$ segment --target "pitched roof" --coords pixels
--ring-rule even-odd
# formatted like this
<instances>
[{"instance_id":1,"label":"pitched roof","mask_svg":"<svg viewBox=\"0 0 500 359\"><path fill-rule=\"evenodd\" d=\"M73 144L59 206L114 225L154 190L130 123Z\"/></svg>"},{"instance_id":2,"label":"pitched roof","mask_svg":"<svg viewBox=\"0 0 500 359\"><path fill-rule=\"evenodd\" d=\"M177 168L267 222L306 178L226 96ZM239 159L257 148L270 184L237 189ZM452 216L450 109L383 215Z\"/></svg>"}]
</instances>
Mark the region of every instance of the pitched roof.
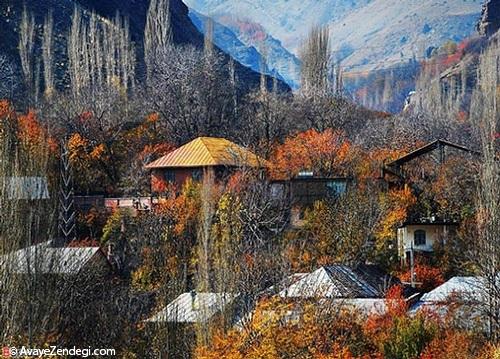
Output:
<instances>
[{"instance_id":1,"label":"pitched roof","mask_svg":"<svg viewBox=\"0 0 500 359\"><path fill-rule=\"evenodd\" d=\"M483 293L485 289L485 281L478 277L454 277L449 280L428 293L424 294L420 300L420 302L434 302L432 303L444 302L452 299L461 300L480 300L481 293Z\"/></svg>"},{"instance_id":2,"label":"pitched roof","mask_svg":"<svg viewBox=\"0 0 500 359\"><path fill-rule=\"evenodd\" d=\"M486 291L486 281L480 277L453 277L442 285L427 293L410 309L410 314L415 314L422 311L427 311L453 322L454 326L470 329L479 330L487 332L488 328L487 314L489 309L486 303L488 303Z\"/></svg>"},{"instance_id":3,"label":"pitched roof","mask_svg":"<svg viewBox=\"0 0 500 359\"><path fill-rule=\"evenodd\" d=\"M333 265L320 268L304 277L283 290L278 294L282 297L287 298L384 298L385 291L390 285L398 283L396 279L386 274L375 266L367 265L360 265L353 267L342 265Z\"/></svg>"},{"instance_id":4,"label":"pitched roof","mask_svg":"<svg viewBox=\"0 0 500 359\"><path fill-rule=\"evenodd\" d=\"M435 150L441 146L450 147L462 151L478 155L479 153L459 144L453 143L443 139L438 139L427 144L407 154L402 156L395 160L391 162L386 164L386 166L398 166L408 162L418 157Z\"/></svg>"},{"instance_id":5,"label":"pitched roof","mask_svg":"<svg viewBox=\"0 0 500 359\"><path fill-rule=\"evenodd\" d=\"M52 247L52 241L42 243L18 250L0 257L0 265L7 266L6 270L12 273L23 274L31 273L52 274L78 274L82 269L94 256L100 250L99 247Z\"/></svg>"},{"instance_id":6,"label":"pitched roof","mask_svg":"<svg viewBox=\"0 0 500 359\"><path fill-rule=\"evenodd\" d=\"M237 166L243 164L255 167L262 167L265 163L265 161L246 149L226 139L221 138L203 137L199 137L147 165L146 168L150 169L180 167L196 167L219 166Z\"/></svg>"},{"instance_id":7,"label":"pitched roof","mask_svg":"<svg viewBox=\"0 0 500 359\"><path fill-rule=\"evenodd\" d=\"M147 320L147 322L166 322L189 323L200 323L205 322L224 309L225 306L230 304L235 300L238 295L229 293L207 293L187 292L180 295L163 309L152 317Z\"/></svg>"}]
</instances>

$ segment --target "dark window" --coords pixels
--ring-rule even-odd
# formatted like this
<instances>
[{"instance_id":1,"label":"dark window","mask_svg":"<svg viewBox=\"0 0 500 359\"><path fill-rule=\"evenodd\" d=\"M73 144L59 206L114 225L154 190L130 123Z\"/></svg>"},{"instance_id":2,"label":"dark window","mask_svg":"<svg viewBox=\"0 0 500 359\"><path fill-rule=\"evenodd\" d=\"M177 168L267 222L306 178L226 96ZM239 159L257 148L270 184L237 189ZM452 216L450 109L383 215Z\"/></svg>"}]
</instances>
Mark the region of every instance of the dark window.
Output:
<instances>
[{"instance_id":1,"label":"dark window","mask_svg":"<svg viewBox=\"0 0 500 359\"><path fill-rule=\"evenodd\" d=\"M202 179L202 170L200 169L194 169L192 172L192 179L195 181L201 181Z\"/></svg>"},{"instance_id":2,"label":"dark window","mask_svg":"<svg viewBox=\"0 0 500 359\"><path fill-rule=\"evenodd\" d=\"M423 230L416 230L414 233L414 245L416 246L425 245L426 243L426 232Z\"/></svg>"},{"instance_id":3,"label":"dark window","mask_svg":"<svg viewBox=\"0 0 500 359\"><path fill-rule=\"evenodd\" d=\"M175 181L175 172L172 170L165 170L164 173L164 180L169 183L174 183Z\"/></svg>"}]
</instances>

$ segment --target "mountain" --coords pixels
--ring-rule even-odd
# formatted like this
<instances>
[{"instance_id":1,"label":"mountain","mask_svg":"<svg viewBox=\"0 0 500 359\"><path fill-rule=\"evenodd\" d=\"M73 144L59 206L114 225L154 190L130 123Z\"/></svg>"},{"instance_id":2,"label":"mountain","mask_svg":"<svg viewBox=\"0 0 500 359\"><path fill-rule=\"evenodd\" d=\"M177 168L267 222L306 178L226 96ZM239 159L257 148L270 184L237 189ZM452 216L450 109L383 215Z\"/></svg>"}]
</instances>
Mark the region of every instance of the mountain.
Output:
<instances>
[{"instance_id":1,"label":"mountain","mask_svg":"<svg viewBox=\"0 0 500 359\"><path fill-rule=\"evenodd\" d=\"M481 0L452 0L446 1L424 0L417 1L399 0L376 0L348 14L339 21L331 23L331 33L334 49L349 48L351 53L344 54L342 64L347 67L369 69L382 68L392 64L413 58L422 59L449 40L459 42L475 33L475 27L480 16Z\"/></svg>"},{"instance_id":2,"label":"mountain","mask_svg":"<svg viewBox=\"0 0 500 359\"><path fill-rule=\"evenodd\" d=\"M231 16L254 23L259 24L273 37L280 40L286 48L296 53L304 36L314 24L327 24L340 19L347 14L369 3L370 0L254 0L185 0L186 4L197 11L218 20L222 16Z\"/></svg>"},{"instance_id":3,"label":"mountain","mask_svg":"<svg viewBox=\"0 0 500 359\"><path fill-rule=\"evenodd\" d=\"M24 6L34 16L36 24L35 31L37 38L41 37L43 31L42 26L47 13L52 12L54 20L56 74L60 74L57 82L64 82L65 71L67 64L66 56L67 36L71 23L72 13L76 5L85 12L95 11L104 22L112 18L118 13L129 20L131 39L136 45L139 68L142 62L142 43L147 12L150 0L46 0L42 1L38 0L0 0L0 56L6 57L13 64L19 79L20 65L18 48L19 36L19 26ZM180 0L170 0L170 5L173 39L174 43L180 45L188 44L197 47L203 47L203 36L189 19L187 6ZM236 69L238 77L247 89L258 85L260 80L260 74L236 62ZM280 87L284 90L290 89L283 82L279 81ZM39 54L40 50L39 45L35 51ZM229 62L229 57L226 53L225 60Z\"/></svg>"},{"instance_id":4,"label":"mountain","mask_svg":"<svg viewBox=\"0 0 500 359\"><path fill-rule=\"evenodd\" d=\"M272 0L185 0L189 7L226 25L221 19L231 18L260 25L267 34L280 41L288 51L297 54L302 42L312 25L327 25L331 27L332 49L344 66L353 69L369 69L388 66L393 63L412 57L424 57L429 50L440 46L448 40L459 41L475 32L476 24L481 14L481 0L419 0Z\"/></svg>"},{"instance_id":5,"label":"mountain","mask_svg":"<svg viewBox=\"0 0 500 359\"><path fill-rule=\"evenodd\" d=\"M261 71L260 65L262 61L262 58L259 52L252 46L248 46L240 41L236 35L228 28L214 21L213 28L214 43L225 52L230 53L232 57L243 65L248 67L255 71ZM198 30L202 33L205 31L206 25L208 18L191 10L189 13L189 17ZM267 74L269 71L267 67L263 69Z\"/></svg>"},{"instance_id":6,"label":"mountain","mask_svg":"<svg viewBox=\"0 0 500 359\"><path fill-rule=\"evenodd\" d=\"M220 18L219 21L214 21L214 40L215 44L242 64L256 71L262 71L262 62L264 61L263 71L267 74L272 75L284 80L287 84L293 88L299 87L300 62L296 57L283 47L280 41L265 33L262 26L230 18ZM191 9L188 15L200 32L205 32L205 23L209 18Z\"/></svg>"}]
</instances>

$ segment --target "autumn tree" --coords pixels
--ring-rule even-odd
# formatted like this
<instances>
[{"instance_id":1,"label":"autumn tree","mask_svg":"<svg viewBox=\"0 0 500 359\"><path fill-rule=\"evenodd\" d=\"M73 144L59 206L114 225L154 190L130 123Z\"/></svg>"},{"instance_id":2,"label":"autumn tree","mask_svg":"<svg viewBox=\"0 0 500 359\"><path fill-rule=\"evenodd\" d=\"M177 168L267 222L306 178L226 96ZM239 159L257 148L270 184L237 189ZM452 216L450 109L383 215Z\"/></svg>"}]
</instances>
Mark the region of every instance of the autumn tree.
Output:
<instances>
[{"instance_id":1,"label":"autumn tree","mask_svg":"<svg viewBox=\"0 0 500 359\"><path fill-rule=\"evenodd\" d=\"M53 29L54 25L53 20L53 15L50 11L45 19L43 29L42 54L44 69L43 68L45 91L45 96L48 97L52 96L55 90L54 69L54 40Z\"/></svg>"},{"instance_id":2,"label":"autumn tree","mask_svg":"<svg viewBox=\"0 0 500 359\"><path fill-rule=\"evenodd\" d=\"M0 98L4 99L5 98L12 98L13 93L17 86L17 77L15 73L15 69L13 63L4 55L0 55Z\"/></svg>"},{"instance_id":3,"label":"autumn tree","mask_svg":"<svg viewBox=\"0 0 500 359\"><path fill-rule=\"evenodd\" d=\"M151 99L154 111L158 112L161 124L174 140L177 145L201 135L212 136L220 136L220 131L225 128L230 129L233 125L233 112L231 106L233 99L231 93L228 73L221 54L216 51L212 53L207 53L190 46L171 46L161 49L161 53L156 59L152 80L148 83L147 94Z\"/></svg>"},{"instance_id":4,"label":"autumn tree","mask_svg":"<svg viewBox=\"0 0 500 359\"><path fill-rule=\"evenodd\" d=\"M296 239L290 243L295 249L290 253L301 252L301 259L292 261L298 266L297 270L312 270L320 265L326 265L334 262L352 264L363 262L371 257L375 231L383 213L379 205L377 190L373 188L357 188L355 184L348 188L347 193L329 198L315 203L312 208L306 211L304 228L300 229Z\"/></svg>"},{"instance_id":5,"label":"autumn tree","mask_svg":"<svg viewBox=\"0 0 500 359\"><path fill-rule=\"evenodd\" d=\"M81 13L80 9L75 6L72 18L72 23L68 40L68 55L69 73L73 95L78 96L91 94L92 98L96 98L103 87L111 87L125 94L134 85L135 75L135 50L130 40L128 20L122 18L119 14L110 22L102 22L94 12L88 20ZM90 90L90 93L82 93L83 90Z\"/></svg>"},{"instance_id":6,"label":"autumn tree","mask_svg":"<svg viewBox=\"0 0 500 359\"><path fill-rule=\"evenodd\" d=\"M29 96L32 97L35 93L35 81L34 56L35 34L35 22L33 14L29 13L25 6L24 8L20 25L19 40L19 52L24 79L25 87Z\"/></svg>"},{"instance_id":7,"label":"autumn tree","mask_svg":"<svg viewBox=\"0 0 500 359\"><path fill-rule=\"evenodd\" d=\"M166 48L172 45L172 37L170 7L170 0L151 0L148 10L144 34L144 55L147 71L147 78L150 80L158 59Z\"/></svg>"},{"instance_id":8,"label":"autumn tree","mask_svg":"<svg viewBox=\"0 0 500 359\"><path fill-rule=\"evenodd\" d=\"M244 143L253 144L254 151L262 157L267 158L271 157L277 141L283 140L297 124L292 123L290 110L289 106L293 107L293 98L286 94L282 94L275 91L259 91L252 92L246 96L242 104L241 108L237 107L240 115L241 127L236 135Z\"/></svg>"},{"instance_id":9,"label":"autumn tree","mask_svg":"<svg viewBox=\"0 0 500 359\"><path fill-rule=\"evenodd\" d=\"M347 176L351 173L349 163L349 157L352 153L352 147L349 141L342 132L329 129L321 132L312 129L299 133L286 139L282 145L278 145L273 156L273 175L277 178L289 178L297 176L302 171L312 171L318 176L332 177Z\"/></svg>"},{"instance_id":10,"label":"autumn tree","mask_svg":"<svg viewBox=\"0 0 500 359\"><path fill-rule=\"evenodd\" d=\"M244 330L233 329L226 334L219 333L215 335L211 345L198 347L195 354L196 358L208 359L222 356L234 358L286 358L295 357L315 359L325 358L348 359L355 358L366 350L367 343L363 335L361 319L355 311L350 311L325 302L323 306L317 306L313 304L299 304L295 305L284 303L274 299L260 301L252 315L248 327ZM290 313L294 315L293 320Z\"/></svg>"},{"instance_id":11,"label":"autumn tree","mask_svg":"<svg viewBox=\"0 0 500 359\"><path fill-rule=\"evenodd\" d=\"M325 95L329 89L329 77L330 55L331 50L330 47L329 27L314 27L311 30L301 50L302 70L302 87L304 94L312 96L317 95Z\"/></svg>"},{"instance_id":12,"label":"autumn tree","mask_svg":"<svg viewBox=\"0 0 500 359\"><path fill-rule=\"evenodd\" d=\"M484 282L484 287L481 291L485 299L482 304L484 312L488 319L491 338L495 341L500 340L500 284L498 277L500 266L500 172L498 157L499 153L499 146L498 142L500 111L497 105L498 101L499 73L497 64L500 58L500 44L494 40L481 57L478 74L479 76L478 85L474 92L472 110L472 117L478 127L481 143L482 161L479 172L479 178L476 219L478 228L478 235L475 239L475 249L472 253L472 257L477 268L477 272Z\"/></svg>"}]
</instances>

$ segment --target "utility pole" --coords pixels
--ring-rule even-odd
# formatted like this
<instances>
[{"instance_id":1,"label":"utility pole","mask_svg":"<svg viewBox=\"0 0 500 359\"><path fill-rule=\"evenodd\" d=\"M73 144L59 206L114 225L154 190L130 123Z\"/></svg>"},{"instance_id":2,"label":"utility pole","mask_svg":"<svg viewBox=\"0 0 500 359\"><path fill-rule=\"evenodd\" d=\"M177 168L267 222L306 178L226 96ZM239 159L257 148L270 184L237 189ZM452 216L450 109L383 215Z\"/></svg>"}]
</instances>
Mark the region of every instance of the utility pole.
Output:
<instances>
[{"instance_id":1,"label":"utility pole","mask_svg":"<svg viewBox=\"0 0 500 359\"><path fill-rule=\"evenodd\" d=\"M61 144L61 166L60 170L61 174L60 195L59 223L60 239L57 244L57 246L65 246L71 241L75 239L75 218L76 214L74 208L74 193L72 181L71 169L69 159L69 151L67 147L67 142L65 139Z\"/></svg>"},{"instance_id":2,"label":"utility pole","mask_svg":"<svg viewBox=\"0 0 500 359\"><path fill-rule=\"evenodd\" d=\"M416 286L415 270L414 265L414 251L413 244L412 242L410 249L410 284L412 288L415 288Z\"/></svg>"}]
</instances>

